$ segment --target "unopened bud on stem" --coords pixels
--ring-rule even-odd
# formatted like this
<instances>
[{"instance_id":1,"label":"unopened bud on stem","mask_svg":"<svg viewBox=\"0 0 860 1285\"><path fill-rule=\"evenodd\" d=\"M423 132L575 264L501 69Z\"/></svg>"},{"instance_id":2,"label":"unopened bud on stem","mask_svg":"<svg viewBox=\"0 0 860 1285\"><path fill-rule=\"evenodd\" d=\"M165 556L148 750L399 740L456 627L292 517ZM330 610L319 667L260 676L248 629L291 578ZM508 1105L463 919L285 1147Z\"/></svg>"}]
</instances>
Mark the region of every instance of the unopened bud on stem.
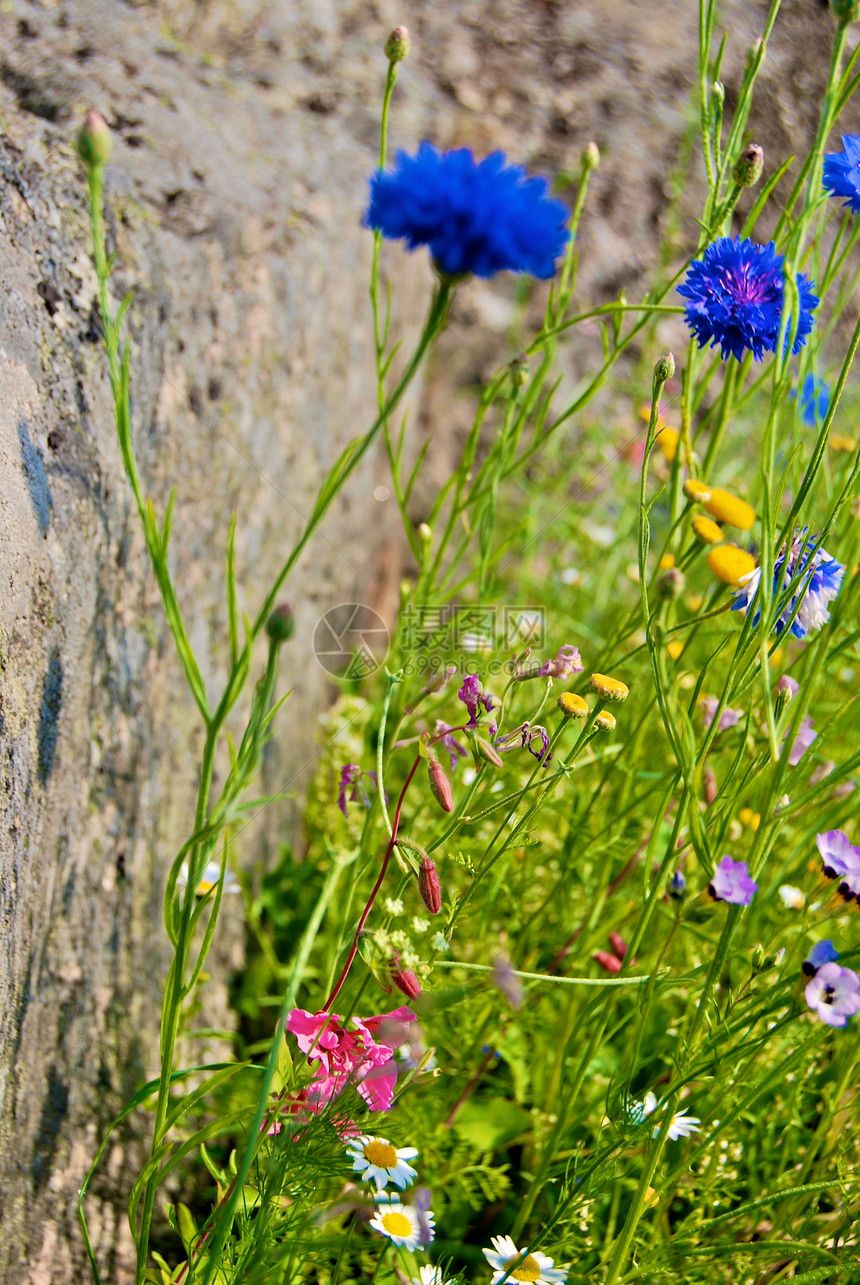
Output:
<instances>
[{"instance_id":1,"label":"unopened bud on stem","mask_svg":"<svg viewBox=\"0 0 860 1285\"><path fill-rule=\"evenodd\" d=\"M392 31L385 44L385 53L390 63L396 63L402 61L408 56L411 46L411 40L408 29L404 26L398 26Z\"/></svg>"},{"instance_id":2,"label":"unopened bud on stem","mask_svg":"<svg viewBox=\"0 0 860 1285\"><path fill-rule=\"evenodd\" d=\"M438 759L430 757L428 761L428 773L431 791L442 810L449 813L453 810L453 797L451 784Z\"/></svg>"},{"instance_id":3,"label":"unopened bud on stem","mask_svg":"<svg viewBox=\"0 0 860 1285\"><path fill-rule=\"evenodd\" d=\"M429 857L424 857L421 862L418 877L418 883L419 893L425 906L430 913L435 915L439 913L441 908L441 888L435 864Z\"/></svg>"},{"instance_id":4,"label":"unopened bud on stem","mask_svg":"<svg viewBox=\"0 0 860 1285\"><path fill-rule=\"evenodd\" d=\"M110 157L112 142L110 132L104 119L97 111L90 109L86 114L83 126L79 134L77 146L79 156L87 168L103 167Z\"/></svg>"},{"instance_id":5,"label":"unopened bud on stem","mask_svg":"<svg viewBox=\"0 0 860 1285\"><path fill-rule=\"evenodd\" d=\"M675 370L675 361L673 353L668 352L659 358L654 367L654 375L656 380L660 383L665 383L674 376Z\"/></svg>"},{"instance_id":6,"label":"unopened bud on stem","mask_svg":"<svg viewBox=\"0 0 860 1285\"><path fill-rule=\"evenodd\" d=\"M278 645L290 640L295 634L296 628L293 612L289 604L283 603L277 606L269 616L265 626L267 635L271 641Z\"/></svg>"},{"instance_id":7,"label":"unopened bud on stem","mask_svg":"<svg viewBox=\"0 0 860 1285\"><path fill-rule=\"evenodd\" d=\"M747 188L754 186L760 180L763 168L764 156L763 149L758 145L751 143L744 148L733 169L733 178L740 187Z\"/></svg>"}]
</instances>

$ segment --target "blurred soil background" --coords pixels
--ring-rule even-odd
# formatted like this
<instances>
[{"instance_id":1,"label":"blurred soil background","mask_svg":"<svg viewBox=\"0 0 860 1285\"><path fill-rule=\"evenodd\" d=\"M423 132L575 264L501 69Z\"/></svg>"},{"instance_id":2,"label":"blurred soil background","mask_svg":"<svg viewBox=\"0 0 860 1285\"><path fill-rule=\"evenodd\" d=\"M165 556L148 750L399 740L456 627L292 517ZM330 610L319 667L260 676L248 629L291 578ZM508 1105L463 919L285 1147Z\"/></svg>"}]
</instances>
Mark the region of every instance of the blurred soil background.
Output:
<instances>
[{"instance_id":1,"label":"blurred soil background","mask_svg":"<svg viewBox=\"0 0 860 1285\"><path fill-rule=\"evenodd\" d=\"M581 298L590 303L638 293L656 261L673 194L672 233L680 260L694 236L702 177L692 161L696 6L688 0L656 4L622 0L403 0L208 0L134 4L109 0L5 0L0 11L0 523L5 590L0 606L0 1278L8 1285L62 1285L90 1279L77 1224L75 1195L106 1126L155 1067L159 1003L168 960L160 907L168 865L189 830L202 731L171 648L115 444L82 177L73 146L86 107L98 107L115 133L107 175L108 233L117 256L115 298L130 290L134 429L142 475L159 513L178 484L172 556L180 598L210 693L223 683L227 645L222 573L229 512L238 511L241 606L252 614L300 528L324 470L345 443L372 423L375 401L367 285L371 240L360 224L376 150L385 36L399 22L411 28L414 52L401 69L392 117L392 145L413 149L422 138L483 153L498 147L539 173L577 175L582 148L593 139L602 153L579 239ZM294 687L265 763L265 791L294 790L297 800L268 806L238 837L236 858L252 871L272 866L281 842L301 844L300 796L316 752L315 719L334 692L310 645L318 616L341 601L368 602L391 621L406 560L393 501L374 498L387 479L381 453L354 477L299 566L287 593L298 618L297 638L284 652L283 687ZM414 446L432 437L428 486L416 503L416 522L472 414L472 389L508 356L516 289L508 279L462 286L450 328L410 405ZM766 148L765 174L809 143L826 71L833 23L820 0L785 0L765 65L750 135ZM132 1128L112 1144L87 1207L105 1282L130 1281L134 1262L123 1207L141 1152ZM239 899L230 899L211 963L204 1024L229 1029L228 981L244 959ZM395 333L415 339L432 283L426 258L386 248L385 263L395 281ZM729 116L746 51L768 12L764 0L726 0L721 17L730 34L723 75ZM565 356L569 380L594 366L599 336L579 336ZM669 324L659 340L668 347L679 333ZM190 1062L213 1049L186 1048ZM540 312L543 287L526 306Z\"/></svg>"}]
</instances>

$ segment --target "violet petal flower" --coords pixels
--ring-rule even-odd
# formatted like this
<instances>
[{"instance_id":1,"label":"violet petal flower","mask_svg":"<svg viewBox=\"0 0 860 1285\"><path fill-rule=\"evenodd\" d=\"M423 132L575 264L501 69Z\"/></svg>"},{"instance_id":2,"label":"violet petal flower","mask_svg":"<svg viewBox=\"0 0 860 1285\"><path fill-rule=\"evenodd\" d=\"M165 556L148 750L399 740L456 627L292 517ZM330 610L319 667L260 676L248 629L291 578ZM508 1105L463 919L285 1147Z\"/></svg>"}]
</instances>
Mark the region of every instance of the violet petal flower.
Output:
<instances>
[{"instance_id":1,"label":"violet petal flower","mask_svg":"<svg viewBox=\"0 0 860 1285\"><path fill-rule=\"evenodd\" d=\"M700 704L703 714L705 730L709 728L713 722L719 705L719 700L712 696L706 696L701 699ZM720 715L718 726L718 732L737 725L741 717L741 712L725 706Z\"/></svg>"},{"instance_id":2,"label":"violet petal flower","mask_svg":"<svg viewBox=\"0 0 860 1285\"><path fill-rule=\"evenodd\" d=\"M853 970L842 967L835 962L828 962L821 966L805 987L805 996L808 1006L816 1012L822 1022L835 1027L844 1027L849 1017L860 1011L860 978Z\"/></svg>"},{"instance_id":3,"label":"violet petal flower","mask_svg":"<svg viewBox=\"0 0 860 1285\"><path fill-rule=\"evenodd\" d=\"M360 766L356 764L347 764L340 770L337 804L343 815L347 817L347 793L357 780L361 772Z\"/></svg>"},{"instance_id":4,"label":"violet petal flower","mask_svg":"<svg viewBox=\"0 0 860 1285\"><path fill-rule=\"evenodd\" d=\"M709 886L709 891L715 899L738 905L749 905L759 886L751 879L746 862L735 862L728 856L724 856L715 870L714 876Z\"/></svg>"},{"instance_id":5,"label":"violet petal flower","mask_svg":"<svg viewBox=\"0 0 860 1285\"><path fill-rule=\"evenodd\" d=\"M810 977L814 976L823 965L836 962L839 957L839 953L834 947L832 940L826 939L817 943L812 949L803 964L802 969L805 975Z\"/></svg>"},{"instance_id":6,"label":"violet petal flower","mask_svg":"<svg viewBox=\"0 0 860 1285\"><path fill-rule=\"evenodd\" d=\"M467 675L458 692L458 697L466 706L469 716L469 726L477 726L481 708L488 713L501 706L501 701L496 697L483 689L480 679L477 675ZM488 724L489 735L494 735L497 729L495 721L491 720Z\"/></svg>"},{"instance_id":7,"label":"violet petal flower","mask_svg":"<svg viewBox=\"0 0 860 1285\"><path fill-rule=\"evenodd\" d=\"M530 672L535 676L549 676L563 680L575 673L582 672L584 668L578 648L572 644L565 644L558 651L555 658L548 660L536 670Z\"/></svg>"},{"instance_id":8,"label":"violet petal flower","mask_svg":"<svg viewBox=\"0 0 860 1285\"><path fill-rule=\"evenodd\" d=\"M789 752L788 761L789 765L793 767L797 766L806 752L818 736L814 730L812 720L807 714L803 719L798 729L797 734Z\"/></svg>"},{"instance_id":9,"label":"violet petal flower","mask_svg":"<svg viewBox=\"0 0 860 1285\"><path fill-rule=\"evenodd\" d=\"M829 878L843 877L847 875L860 873L860 847L851 844L844 832L836 829L816 835L816 844L822 858L825 875Z\"/></svg>"},{"instance_id":10,"label":"violet petal flower","mask_svg":"<svg viewBox=\"0 0 860 1285\"><path fill-rule=\"evenodd\" d=\"M449 755L451 774L455 771L459 757L467 757L467 750L454 738L451 725L437 718L435 726L435 734L433 739L447 751Z\"/></svg>"}]
</instances>

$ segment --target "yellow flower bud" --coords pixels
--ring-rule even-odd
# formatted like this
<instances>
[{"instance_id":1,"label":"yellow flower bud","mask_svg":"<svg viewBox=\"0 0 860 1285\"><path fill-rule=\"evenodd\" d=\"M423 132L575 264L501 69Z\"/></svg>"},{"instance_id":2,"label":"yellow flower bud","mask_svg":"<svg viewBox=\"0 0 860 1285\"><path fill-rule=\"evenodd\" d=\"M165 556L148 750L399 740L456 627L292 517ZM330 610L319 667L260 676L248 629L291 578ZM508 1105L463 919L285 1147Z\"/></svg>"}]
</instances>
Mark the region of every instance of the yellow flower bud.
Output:
<instances>
[{"instance_id":1,"label":"yellow flower bud","mask_svg":"<svg viewBox=\"0 0 860 1285\"><path fill-rule=\"evenodd\" d=\"M711 490L705 483L697 479L689 478L683 484L683 490L688 499L692 502L697 503L707 504L711 497Z\"/></svg>"},{"instance_id":2,"label":"yellow flower bud","mask_svg":"<svg viewBox=\"0 0 860 1285\"><path fill-rule=\"evenodd\" d=\"M683 643L679 640L672 640L667 645L667 651L670 657L673 661L677 661L680 657L683 651L684 647Z\"/></svg>"},{"instance_id":3,"label":"yellow flower bud","mask_svg":"<svg viewBox=\"0 0 860 1285\"><path fill-rule=\"evenodd\" d=\"M661 429L658 434L656 441L657 446L668 463L673 462L676 456L680 435L676 429L667 426Z\"/></svg>"},{"instance_id":4,"label":"yellow flower bud","mask_svg":"<svg viewBox=\"0 0 860 1285\"><path fill-rule=\"evenodd\" d=\"M565 692L560 695L557 703L560 710L566 717L579 718L583 718L587 716L589 712L589 708L588 704L582 696L571 692Z\"/></svg>"},{"instance_id":5,"label":"yellow flower bud","mask_svg":"<svg viewBox=\"0 0 860 1285\"><path fill-rule=\"evenodd\" d=\"M720 488L715 488L711 492L709 500L705 501L705 507L712 516L718 520L742 530L749 530L755 522L755 509L745 501Z\"/></svg>"},{"instance_id":6,"label":"yellow flower bud","mask_svg":"<svg viewBox=\"0 0 860 1285\"><path fill-rule=\"evenodd\" d=\"M741 579L755 569L755 558L749 553L734 544L728 543L712 548L707 555L708 564L713 574L729 585L738 585Z\"/></svg>"},{"instance_id":7,"label":"yellow flower bud","mask_svg":"<svg viewBox=\"0 0 860 1285\"><path fill-rule=\"evenodd\" d=\"M723 539L723 531L716 522L704 515L698 514L692 518L692 526L695 534L702 543L715 545L721 543Z\"/></svg>"},{"instance_id":8,"label":"yellow flower bud","mask_svg":"<svg viewBox=\"0 0 860 1285\"><path fill-rule=\"evenodd\" d=\"M661 557L659 565L661 570L669 570L675 566L675 556L671 553L666 553Z\"/></svg>"},{"instance_id":9,"label":"yellow flower bud","mask_svg":"<svg viewBox=\"0 0 860 1285\"><path fill-rule=\"evenodd\" d=\"M590 679L591 690L604 701L615 703L623 702L629 694L629 688L619 680L602 674L594 673Z\"/></svg>"},{"instance_id":10,"label":"yellow flower bud","mask_svg":"<svg viewBox=\"0 0 860 1285\"><path fill-rule=\"evenodd\" d=\"M611 731L615 729L616 725L616 720L613 714L607 710L603 710L597 716L594 723L595 729L602 731Z\"/></svg>"}]
</instances>

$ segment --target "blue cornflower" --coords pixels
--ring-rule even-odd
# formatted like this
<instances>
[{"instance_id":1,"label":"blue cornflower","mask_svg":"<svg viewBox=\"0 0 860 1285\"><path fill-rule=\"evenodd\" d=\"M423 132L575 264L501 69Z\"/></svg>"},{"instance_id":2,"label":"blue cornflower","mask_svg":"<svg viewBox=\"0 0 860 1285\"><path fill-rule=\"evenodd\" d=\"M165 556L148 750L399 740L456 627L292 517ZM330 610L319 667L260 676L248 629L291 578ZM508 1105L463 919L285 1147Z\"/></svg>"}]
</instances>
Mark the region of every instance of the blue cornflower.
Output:
<instances>
[{"instance_id":1,"label":"blue cornflower","mask_svg":"<svg viewBox=\"0 0 860 1285\"><path fill-rule=\"evenodd\" d=\"M720 345L722 359L734 356L739 362L746 351L752 351L755 360L760 360L765 351L775 351L780 329L784 292L783 270L784 256L777 254L773 242L763 246L739 237L719 238L706 249L704 260L694 260L678 293L690 300L685 310L685 318L701 347ZM812 313L819 303L805 275L797 274L800 314L793 350L796 354L804 345L813 325ZM786 334L790 335L792 327L790 319Z\"/></svg>"},{"instance_id":2,"label":"blue cornflower","mask_svg":"<svg viewBox=\"0 0 860 1285\"><path fill-rule=\"evenodd\" d=\"M774 563L773 593L783 594L789 585L793 586L792 595L781 611L774 627L778 636L784 631L799 602L797 614L790 626L790 632L799 639L824 626L829 620L829 604L839 594L845 568L824 549L815 537L808 539L806 529L794 537L789 547L781 550ZM739 610L749 607L759 587L762 570L758 567L742 578L731 610ZM761 609L757 606L753 623L757 625Z\"/></svg>"},{"instance_id":3,"label":"blue cornflower","mask_svg":"<svg viewBox=\"0 0 860 1285\"><path fill-rule=\"evenodd\" d=\"M549 196L546 179L528 176L521 166L507 165L504 153L498 150L478 163L468 148L440 154L432 144L423 141L414 157L399 150L394 171L379 171L370 179L370 203L364 223L390 239L404 239L409 249L427 245L440 272L453 276L470 273L487 278L502 270L522 271L543 279L555 275L555 264L569 240L567 207Z\"/></svg>"},{"instance_id":4,"label":"blue cornflower","mask_svg":"<svg viewBox=\"0 0 860 1285\"><path fill-rule=\"evenodd\" d=\"M802 970L806 976L813 976L824 964L836 962L839 958L839 953L835 948L832 939L825 939L817 943L812 949L802 965Z\"/></svg>"},{"instance_id":5,"label":"blue cornflower","mask_svg":"<svg viewBox=\"0 0 860 1285\"><path fill-rule=\"evenodd\" d=\"M824 189L832 195L847 198L843 203L852 213L860 213L860 136L854 135L842 135L843 152L830 154L824 156L823 175L822 180Z\"/></svg>"},{"instance_id":6,"label":"blue cornflower","mask_svg":"<svg viewBox=\"0 0 860 1285\"><path fill-rule=\"evenodd\" d=\"M807 426L813 428L822 422L828 411L830 402L830 394L828 386L824 380L817 378L810 372L806 377L799 391L802 423ZM798 395L797 390L792 390L791 397L795 399Z\"/></svg>"}]
</instances>

